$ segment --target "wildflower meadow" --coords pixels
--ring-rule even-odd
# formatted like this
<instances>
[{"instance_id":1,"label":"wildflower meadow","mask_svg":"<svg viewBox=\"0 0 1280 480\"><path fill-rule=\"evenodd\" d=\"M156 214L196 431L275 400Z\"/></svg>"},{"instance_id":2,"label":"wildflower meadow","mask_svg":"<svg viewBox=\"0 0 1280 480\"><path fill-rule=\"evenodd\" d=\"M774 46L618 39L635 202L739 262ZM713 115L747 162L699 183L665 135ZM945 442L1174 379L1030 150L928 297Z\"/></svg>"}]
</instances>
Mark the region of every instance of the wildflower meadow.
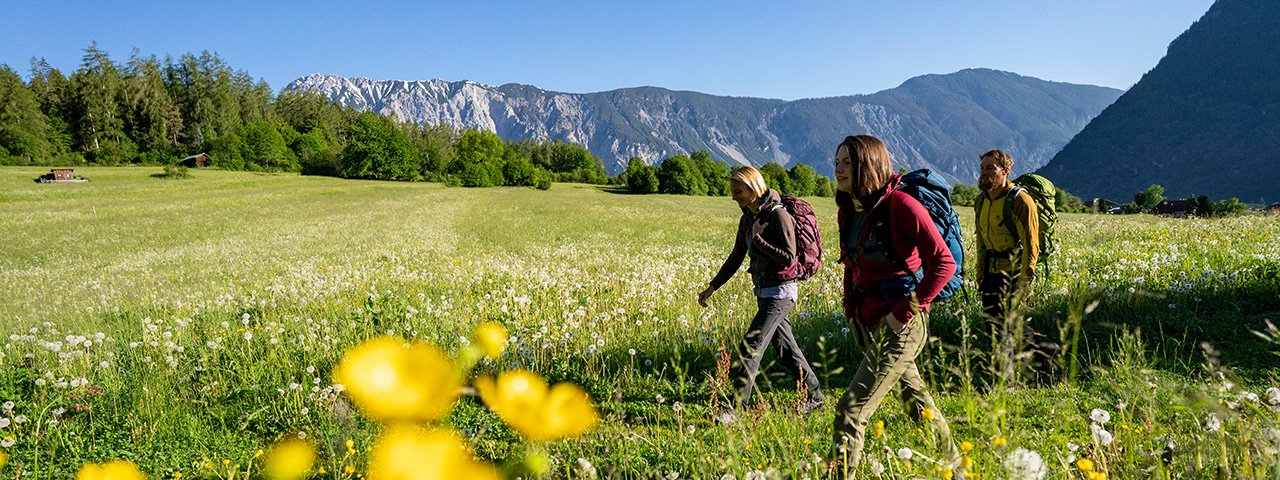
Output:
<instances>
[{"instance_id":1,"label":"wildflower meadow","mask_svg":"<svg viewBox=\"0 0 1280 480\"><path fill-rule=\"evenodd\" d=\"M728 389L727 367L754 310L748 277L741 272L702 309L694 301L730 249L739 211L728 198L622 194L597 186L557 183L548 191L519 188L451 188L436 184L344 180L324 177L199 170L182 179L162 177L159 167L77 168L89 183L44 185L31 182L42 170L6 166L0 176L0 477L38 479L691 478L700 479L827 478L834 402L846 389L860 357L842 314L834 202L811 197L825 240L826 266L803 285L790 321L831 402L803 416L795 383L776 365L761 376L760 400L733 425L713 421ZM1280 268L1280 216L1251 215L1216 220L1069 214L1058 221L1059 248L1021 313L1007 320L1007 337L991 338L974 294L936 304L921 368L962 452L968 478L1280 478ZM932 411L914 423L892 398L873 416L859 478L957 478L930 434ZM971 236L973 211L961 209L962 223Z\"/></svg>"}]
</instances>

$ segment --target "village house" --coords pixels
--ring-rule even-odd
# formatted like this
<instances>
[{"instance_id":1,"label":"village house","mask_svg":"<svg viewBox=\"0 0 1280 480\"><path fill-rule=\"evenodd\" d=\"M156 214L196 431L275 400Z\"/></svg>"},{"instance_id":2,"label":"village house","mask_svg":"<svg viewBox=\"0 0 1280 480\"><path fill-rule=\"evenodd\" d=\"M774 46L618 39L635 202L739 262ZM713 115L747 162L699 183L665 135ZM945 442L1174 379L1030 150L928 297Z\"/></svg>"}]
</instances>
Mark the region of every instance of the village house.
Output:
<instances>
[{"instance_id":1,"label":"village house","mask_svg":"<svg viewBox=\"0 0 1280 480\"><path fill-rule=\"evenodd\" d=\"M1195 204L1186 200L1163 200L1155 206L1153 214L1178 218L1190 216L1192 214Z\"/></svg>"}]
</instances>

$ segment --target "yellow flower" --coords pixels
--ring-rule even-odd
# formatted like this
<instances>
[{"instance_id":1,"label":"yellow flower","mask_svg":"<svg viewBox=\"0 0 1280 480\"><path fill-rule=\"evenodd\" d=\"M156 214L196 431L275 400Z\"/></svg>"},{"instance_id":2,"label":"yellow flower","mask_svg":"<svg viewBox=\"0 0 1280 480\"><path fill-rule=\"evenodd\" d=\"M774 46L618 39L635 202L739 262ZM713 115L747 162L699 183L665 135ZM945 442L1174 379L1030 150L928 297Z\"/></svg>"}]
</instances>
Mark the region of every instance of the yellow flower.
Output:
<instances>
[{"instance_id":1,"label":"yellow flower","mask_svg":"<svg viewBox=\"0 0 1280 480\"><path fill-rule=\"evenodd\" d=\"M316 459L316 453L314 447L306 441L294 437L285 440L272 447L264 465L264 471L267 477L274 480L294 480L307 477L312 469Z\"/></svg>"},{"instance_id":2,"label":"yellow flower","mask_svg":"<svg viewBox=\"0 0 1280 480\"><path fill-rule=\"evenodd\" d=\"M434 420L446 413L459 394L461 379L452 362L436 347L419 341L406 347L403 339L384 336L371 339L353 347L347 351L334 372L334 382L344 385L346 391L363 413L377 421L420 420Z\"/></svg>"},{"instance_id":3,"label":"yellow flower","mask_svg":"<svg viewBox=\"0 0 1280 480\"><path fill-rule=\"evenodd\" d=\"M884 427L885 425L883 421L876 421L874 425L873 435L878 437L884 435Z\"/></svg>"},{"instance_id":4,"label":"yellow flower","mask_svg":"<svg viewBox=\"0 0 1280 480\"><path fill-rule=\"evenodd\" d=\"M354 441L351 439L349 439L345 441L345 446L348 454L354 453L355 452L354 447Z\"/></svg>"},{"instance_id":5,"label":"yellow flower","mask_svg":"<svg viewBox=\"0 0 1280 480\"><path fill-rule=\"evenodd\" d=\"M504 352L508 338L508 332L501 324L494 322L485 322L476 326L474 333L477 345L480 347L485 356L492 358L500 357Z\"/></svg>"},{"instance_id":6,"label":"yellow flower","mask_svg":"<svg viewBox=\"0 0 1280 480\"><path fill-rule=\"evenodd\" d=\"M523 370L514 370L499 374L496 380L488 376L478 377L475 382L475 387L487 405L513 428L532 440L545 441L577 436L591 429L599 421L599 415L588 394L579 387L568 383L561 383L549 388L544 379L533 373Z\"/></svg>"},{"instance_id":7,"label":"yellow flower","mask_svg":"<svg viewBox=\"0 0 1280 480\"><path fill-rule=\"evenodd\" d=\"M994 441L994 445L997 447L1003 447L1007 445L1007 439L1004 437L997 437Z\"/></svg>"},{"instance_id":8,"label":"yellow flower","mask_svg":"<svg viewBox=\"0 0 1280 480\"><path fill-rule=\"evenodd\" d=\"M368 478L375 480L446 480L459 479L496 480L501 477L494 466L477 461L463 442L447 430L423 430L409 425L397 425L387 430L372 446Z\"/></svg>"},{"instance_id":9,"label":"yellow flower","mask_svg":"<svg viewBox=\"0 0 1280 480\"><path fill-rule=\"evenodd\" d=\"M183 475L181 471L176 471L173 473L173 477L175 480L179 480L183 478Z\"/></svg>"},{"instance_id":10,"label":"yellow flower","mask_svg":"<svg viewBox=\"0 0 1280 480\"><path fill-rule=\"evenodd\" d=\"M7 454L4 450L0 450L0 468L1 468L7 464L8 457Z\"/></svg>"},{"instance_id":11,"label":"yellow flower","mask_svg":"<svg viewBox=\"0 0 1280 480\"><path fill-rule=\"evenodd\" d=\"M352 465L346 465L345 467L344 465L344 470L345 474L350 475L354 474L355 470L354 466Z\"/></svg>"},{"instance_id":12,"label":"yellow flower","mask_svg":"<svg viewBox=\"0 0 1280 480\"><path fill-rule=\"evenodd\" d=\"M101 465L92 463L85 464L78 471L76 475L76 480L145 480L146 476L141 472L137 466L131 462L122 460L115 460Z\"/></svg>"},{"instance_id":13,"label":"yellow flower","mask_svg":"<svg viewBox=\"0 0 1280 480\"><path fill-rule=\"evenodd\" d=\"M935 412L932 410L934 409L926 408L921 411L921 418L926 421L932 421L935 417Z\"/></svg>"},{"instance_id":14,"label":"yellow flower","mask_svg":"<svg viewBox=\"0 0 1280 480\"><path fill-rule=\"evenodd\" d=\"M1076 464L1079 469L1084 472L1091 472L1094 467L1094 463L1090 460L1086 458L1081 458L1077 460Z\"/></svg>"},{"instance_id":15,"label":"yellow flower","mask_svg":"<svg viewBox=\"0 0 1280 480\"><path fill-rule=\"evenodd\" d=\"M1107 476L1103 473L1094 471L1096 472L1089 472L1088 476L1089 480L1107 480Z\"/></svg>"},{"instance_id":16,"label":"yellow flower","mask_svg":"<svg viewBox=\"0 0 1280 480\"><path fill-rule=\"evenodd\" d=\"M969 441L962 441L960 445L960 450L963 452L968 452L973 450L973 444Z\"/></svg>"},{"instance_id":17,"label":"yellow flower","mask_svg":"<svg viewBox=\"0 0 1280 480\"><path fill-rule=\"evenodd\" d=\"M954 475L954 471L950 468L946 468L944 469L940 469L939 473L941 477L945 480L951 480Z\"/></svg>"},{"instance_id":18,"label":"yellow flower","mask_svg":"<svg viewBox=\"0 0 1280 480\"><path fill-rule=\"evenodd\" d=\"M972 468L974 464L973 458L965 456L961 460L961 466L967 470Z\"/></svg>"}]
</instances>

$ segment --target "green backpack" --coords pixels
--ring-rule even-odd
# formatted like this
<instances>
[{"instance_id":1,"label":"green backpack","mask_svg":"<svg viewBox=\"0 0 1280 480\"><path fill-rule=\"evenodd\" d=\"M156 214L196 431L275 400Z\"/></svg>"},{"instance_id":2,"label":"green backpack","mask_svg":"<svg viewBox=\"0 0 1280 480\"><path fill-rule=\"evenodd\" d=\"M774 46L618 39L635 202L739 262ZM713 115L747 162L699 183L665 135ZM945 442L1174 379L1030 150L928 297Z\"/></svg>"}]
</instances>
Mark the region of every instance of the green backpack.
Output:
<instances>
[{"instance_id":1,"label":"green backpack","mask_svg":"<svg viewBox=\"0 0 1280 480\"><path fill-rule=\"evenodd\" d=\"M1056 189L1052 182L1043 176L1027 173L1013 180L1013 189L1007 194L1007 198L1016 198L1019 191L1027 191L1036 204L1039 223L1039 240L1040 252L1037 263L1047 267L1048 257L1056 251L1057 243L1055 233L1055 227L1057 218L1056 205ZM1011 222L1013 202L1005 201L1004 206L1003 218L1006 219L1005 224L1014 238L1018 238L1016 226ZM981 215L982 205L987 202L985 195L981 195L975 203L976 214Z\"/></svg>"}]
</instances>

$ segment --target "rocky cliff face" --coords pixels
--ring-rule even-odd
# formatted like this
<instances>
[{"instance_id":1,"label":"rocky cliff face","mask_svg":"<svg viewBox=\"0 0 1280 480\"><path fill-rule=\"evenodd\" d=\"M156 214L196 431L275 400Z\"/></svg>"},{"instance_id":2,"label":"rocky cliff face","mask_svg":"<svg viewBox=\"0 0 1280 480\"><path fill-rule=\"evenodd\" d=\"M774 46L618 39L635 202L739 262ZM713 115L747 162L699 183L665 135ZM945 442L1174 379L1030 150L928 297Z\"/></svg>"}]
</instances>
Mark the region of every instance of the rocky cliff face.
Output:
<instances>
[{"instance_id":1,"label":"rocky cliff face","mask_svg":"<svg viewBox=\"0 0 1280 480\"><path fill-rule=\"evenodd\" d=\"M491 130L508 139L530 138L563 140L583 144L603 159L610 174L621 172L630 158L639 156L651 164L678 153L708 149L714 157L729 164L806 163L829 175L834 148L845 135L867 133L884 138L899 165L910 169L928 167L967 184L976 182L978 153L989 148L1005 148L1015 156L1019 172L1038 169L1087 122L1122 93L1115 89L1049 82L991 70L967 70L947 75L930 75L911 79L899 87L869 95L791 101L719 96L646 87L580 94L547 91L532 86L512 84L493 87L465 81L384 81L313 74L294 81L285 90L314 91L358 110L379 112L414 122Z\"/></svg>"}]
</instances>

